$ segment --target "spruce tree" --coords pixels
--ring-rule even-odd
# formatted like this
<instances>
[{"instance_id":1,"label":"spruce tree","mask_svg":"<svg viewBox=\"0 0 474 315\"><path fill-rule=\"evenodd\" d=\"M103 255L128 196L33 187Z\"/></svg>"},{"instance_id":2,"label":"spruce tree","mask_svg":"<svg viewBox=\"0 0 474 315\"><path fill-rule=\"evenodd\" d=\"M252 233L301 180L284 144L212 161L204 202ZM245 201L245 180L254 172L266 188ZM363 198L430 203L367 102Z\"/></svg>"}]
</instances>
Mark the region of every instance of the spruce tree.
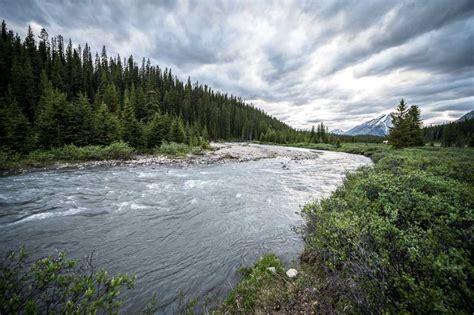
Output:
<instances>
[{"instance_id":1,"label":"spruce tree","mask_svg":"<svg viewBox=\"0 0 474 315\"><path fill-rule=\"evenodd\" d=\"M160 96L158 91L149 90L146 95L146 99L144 111L144 119L145 121L149 121L154 117L155 113L159 113L160 109L159 104L159 100Z\"/></svg>"},{"instance_id":2,"label":"spruce tree","mask_svg":"<svg viewBox=\"0 0 474 315\"><path fill-rule=\"evenodd\" d=\"M120 130L120 123L118 119L114 114L110 114L108 108L105 104L101 104L97 110L94 116L94 127L93 125L94 135L91 143L103 145L107 145L115 141L119 140Z\"/></svg>"},{"instance_id":3,"label":"spruce tree","mask_svg":"<svg viewBox=\"0 0 474 315\"><path fill-rule=\"evenodd\" d=\"M138 147L142 141L141 136L142 138L141 126L137 120L135 116L135 112L133 107L128 97L125 101L124 109L122 114L121 125L121 136L122 140L134 147Z\"/></svg>"},{"instance_id":4,"label":"spruce tree","mask_svg":"<svg viewBox=\"0 0 474 315\"><path fill-rule=\"evenodd\" d=\"M409 124L409 145L412 146L422 146L424 143L423 139L422 122L420 116L420 110L418 106L416 105L412 105L409 109L407 113L407 117Z\"/></svg>"},{"instance_id":5,"label":"spruce tree","mask_svg":"<svg viewBox=\"0 0 474 315\"><path fill-rule=\"evenodd\" d=\"M168 129L166 125L166 121L160 113L156 112L153 118L149 123L147 127L146 134L146 144L148 148L158 147L166 140L166 136Z\"/></svg>"},{"instance_id":6,"label":"spruce tree","mask_svg":"<svg viewBox=\"0 0 474 315\"><path fill-rule=\"evenodd\" d=\"M316 136L314 124L311 129L309 140L309 142L313 143L316 142L315 139Z\"/></svg>"},{"instance_id":7,"label":"spruce tree","mask_svg":"<svg viewBox=\"0 0 474 315\"><path fill-rule=\"evenodd\" d=\"M33 142L30 123L23 113L15 100L13 100L0 108L0 120L2 123L0 126L0 144L16 152L25 153L33 147Z\"/></svg>"},{"instance_id":8,"label":"spruce tree","mask_svg":"<svg viewBox=\"0 0 474 315\"><path fill-rule=\"evenodd\" d=\"M79 146L83 146L93 142L92 138L95 136L93 114L88 99L84 95L80 94L74 102L75 103L68 103L65 109L65 123L64 140L65 144L74 144Z\"/></svg>"},{"instance_id":9,"label":"spruce tree","mask_svg":"<svg viewBox=\"0 0 474 315\"><path fill-rule=\"evenodd\" d=\"M408 109L405 102L402 98L399 104L396 109L395 113L391 113L392 121L392 127L390 128L390 132L388 138L390 144L396 148L402 148L410 145L410 123L407 117Z\"/></svg>"},{"instance_id":10,"label":"spruce tree","mask_svg":"<svg viewBox=\"0 0 474 315\"><path fill-rule=\"evenodd\" d=\"M65 136L67 136L68 122L67 123L66 109L68 104L65 93L62 93L56 89L53 88L50 81L43 90L42 96L40 102L40 108L37 120L36 121L36 127L38 134L39 143L45 148L59 147L65 144Z\"/></svg>"}]
</instances>

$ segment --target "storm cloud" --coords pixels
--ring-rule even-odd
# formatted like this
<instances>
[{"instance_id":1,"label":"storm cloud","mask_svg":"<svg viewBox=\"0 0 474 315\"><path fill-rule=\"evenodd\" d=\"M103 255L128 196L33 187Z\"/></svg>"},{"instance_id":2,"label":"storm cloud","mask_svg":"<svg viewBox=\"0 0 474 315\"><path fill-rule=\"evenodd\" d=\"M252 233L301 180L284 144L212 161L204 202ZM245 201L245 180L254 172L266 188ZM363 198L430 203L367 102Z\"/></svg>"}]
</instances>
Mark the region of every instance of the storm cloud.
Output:
<instances>
[{"instance_id":1,"label":"storm cloud","mask_svg":"<svg viewBox=\"0 0 474 315\"><path fill-rule=\"evenodd\" d=\"M42 27L52 36L61 35L77 44L87 43L98 52L104 44L109 55L134 56L137 61L144 57L163 67L171 67L174 73L183 79L190 77L217 90L236 95L297 128L308 128L313 124L323 120L332 128L348 129L361 122L391 111L402 97L410 104L420 105L426 125L455 119L474 108L474 0L390 1L244 1L94 1L0 0L0 18L5 19L8 27L23 36L29 24L37 35Z\"/></svg>"}]
</instances>

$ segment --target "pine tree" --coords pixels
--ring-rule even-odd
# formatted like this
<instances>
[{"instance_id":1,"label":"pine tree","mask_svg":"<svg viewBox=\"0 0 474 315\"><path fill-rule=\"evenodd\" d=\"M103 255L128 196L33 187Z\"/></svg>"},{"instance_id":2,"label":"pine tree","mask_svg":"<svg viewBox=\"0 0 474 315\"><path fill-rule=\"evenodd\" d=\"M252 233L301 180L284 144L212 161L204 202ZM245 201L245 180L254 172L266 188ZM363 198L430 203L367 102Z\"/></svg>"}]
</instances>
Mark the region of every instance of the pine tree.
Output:
<instances>
[{"instance_id":1,"label":"pine tree","mask_svg":"<svg viewBox=\"0 0 474 315\"><path fill-rule=\"evenodd\" d=\"M23 113L15 100L14 100L0 109L0 120L2 123L0 126L0 144L16 152L25 153L33 147L30 123Z\"/></svg>"},{"instance_id":2,"label":"pine tree","mask_svg":"<svg viewBox=\"0 0 474 315\"><path fill-rule=\"evenodd\" d=\"M315 141L316 136L314 124L311 129L310 135L309 142L313 143L317 141Z\"/></svg>"},{"instance_id":3,"label":"pine tree","mask_svg":"<svg viewBox=\"0 0 474 315\"><path fill-rule=\"evenodd\" d=\"M64 144L74 144L80 146L86 145L90 143L91 139L94 135L94 126L93 115L90 104L85 96L80 93L74 103L68 103L65 109L64 116L65 121L64 140Z\"/></svg>"},{"instance_id":4,"label":"pine tree","mask_svg":"<svg viewBox=\"0 0 474 315\"><path fill-rule=\"evenodd\" d=\"M94 124L93 128L94 132L92 143L103 145L107 145L115 141L119 140L120 128L120 123L116 116L109 113L108 107L103 103L97 110L94 116Z\"/></svg>"},{"instance_id":5,"label":"pine tree","mask_svg":"<svg viewBox=\"0 0 474 315\"><path fill-rule=\"evenodd\" d=\"M147 91L146 100L144 111L144 119L145 121L149 121L153 118L155 114L160 112L159 101L160 96L158 92L151 90Z\"/></svg>"},{"instance_id":6,"label":"pine tree","mask_svg":"<svg viewBox=\"0 0 474 315\"><path fill-rule=\"evenodd\" d=\"M43 91L40 103L40 109L36 123L36 127L38 134L39 143L45 148L59 147L65 144L65 134L67 134L67 128L68 128L65 110L68 105L65 93L62 93L56 89L53 88L50 82L48 83Z\"/></svg>"},{"instance_id":7,"label":"pine tree","mask_svg":"<svg viewBox=\"0 0 474 315\"><path fill-rule=\"evenodd\" d=\"M146 143L148 148L159 147L166 139L167 134L169 131L166 125L166 121L160 113L156 112L153 118L149 123L147 127L146 134Z\"/></svg>"},{"instance_id":8,"label":"pine tree","mask_svg":"<svg viewBox=\"0 0 474 315\"><path fill-rule=\"evenodd\" d=\"M128 97L125 102L121 123L121 136L122 140L128 143L134 147L138 147L142 142L142 132L141 127L135 116L135 112L133 107Z\"/></svg>"},{"instance_id":9,"label":"pine tree","mask_svg":"<svg viewBox=\"0 0 474 315\"><path fill-rule=\"evenodd\" d=\"M420 116L420 110L418 106L414 105L412 105L409 109L407 113L407 117L409 124L409 138L410 136L409 145L412 146L422 146L424 143L423 139L422 122Z\"/></svg>"},{"instance_id":10,"label":"pine tree","mask_svg":"<svg viewBox=\"0 0 474 315\"><path fill-rule=\"evenodd\" d=\"M119 103L118 94L115 85L112 83L108 83L105 88L104 94L103 94L102 98L102 102L107 105L108 108L110 112L115 113L119 110Z\"/></svg>"},{"instance_id":11,"label":"pine tree","mask_svg":"<svg viewBox=\"0 0 474 315\"><path fill-rule=\"evenodd\" d=\"M390 132L388 138L390 143L396 148L402 148L410 145L410 125L409 121L407 117L408 110L405 102L402 98L399 104L396 109L396 112L391 114L392 120L392 127L390 128Z\"/></svg>"},{"instance_id":12,"label":"pine tree","mask_svg":"<svg viewBox=\"0 0 474 315\"><path fill-rule=\"evenodd\" d=\"M174 119L171 125L170 132L169 140L173 142L180 143L185 143L186 141L186 133L184 127L183 121L181 119L177 118L175 119Z\"/></svg>"}]
</instances>

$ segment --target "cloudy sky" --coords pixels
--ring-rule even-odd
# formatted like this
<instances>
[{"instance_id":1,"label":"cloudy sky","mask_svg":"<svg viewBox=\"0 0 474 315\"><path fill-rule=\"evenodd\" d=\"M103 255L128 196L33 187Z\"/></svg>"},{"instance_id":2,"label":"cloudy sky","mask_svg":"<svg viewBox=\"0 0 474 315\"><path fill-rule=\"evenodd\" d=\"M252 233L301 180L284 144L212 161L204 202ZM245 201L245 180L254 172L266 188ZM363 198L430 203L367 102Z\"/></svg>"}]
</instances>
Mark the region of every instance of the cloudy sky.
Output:
<instances>
[{"instance_id":1,"label":"cloudy sky","mask_svg":"<svg viewBox=\"0 0 474 315\"><path fill-rule=\"evenodd\" d=\"M239 96L296 128L306 128L322 120L332 128L348 129L359 123L391 110L402 97L410 104L420 105L425 123L437 123L455 119L474 108L474 0L384 1L353 0L343 1L194 1L61 1L39 0L0 0L0 18L5 19L8 27L23 36L30 24L37 35L43 26L51 36L60 34L78 44L88 43L97 51L105 44L110 56L119 53L123 57L132 54L139 60L144 56L163 67L170 67L182 79L190 78L218 90Z\"/></svg>"}]
</instances>

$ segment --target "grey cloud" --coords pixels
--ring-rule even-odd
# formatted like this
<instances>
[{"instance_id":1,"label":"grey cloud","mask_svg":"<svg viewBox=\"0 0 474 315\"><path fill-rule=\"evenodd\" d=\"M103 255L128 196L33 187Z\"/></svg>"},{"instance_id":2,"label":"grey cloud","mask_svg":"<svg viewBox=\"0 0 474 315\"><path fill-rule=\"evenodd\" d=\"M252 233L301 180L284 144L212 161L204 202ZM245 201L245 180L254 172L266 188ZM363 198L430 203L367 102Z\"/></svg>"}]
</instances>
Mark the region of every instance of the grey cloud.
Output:
<instances>
[{"instance_id":1,"label":"grey cloud","mask_svg":"<svg viewBox=\"0 0 474 315\"><path fill-rule=\"evenodd\" d=\"M458 76L460 71L469 71L471 75L474 70L474 22L471 20L465 20L451 25L440 31L430 35L422 44L415 47L407 52L402 52L390 59L386 59L358 74L358 76L379 75L401 68L408 69L421 69L431 71L435 73L442 72L455 72Z\"/></svg>"},{"instance_id":2,"label":"grey cloud","mask_svg":"<svg viewBox=\"0 0 474 315\"><path fill-rule=\"evenodd\" d=\"M381 19L377 21L370 27L375 31L370 41L360 48L349 50L339 55L332 67L328 68L326 72L333 72L359 61L364 60L371 55L392 47L400 45L430 31L437 30L450 23L468 18L472 18L474 14L474 2L469 0L451 1L436 0L428 2L410 1L394 2L399 5L384 13L388 21L382 23ZM363 19L362 14L356 18ZM357 34L353 32L349 34L356 35Z\"/></svg>"},{"instance_id":3,"label":"grey cloud","mask_svg":"<svg viewBox=\"0 0 474 315\"><path fill-rule=\"evenodd\" d=\"M455 104L448 104L440 106L435 107L434 111L439 112L449 111L452 110L466 113L472 110L474 110L474 102L472 101L464 101L466 102L462 102Z\"/></svg>"},{"instance_id":4,"label":"grey cloud","mask_svg":"<svg viewBox=\"0 0 474 315\"><path fill-rule=\"evenodd\" d=\"M52 36L61 34L82 45L87 41L96 51L106 44L110 56L119 53L124 57L133 53L137 60L148 57L163 67L172 67L174 73L184 79L188 76L219 91L234 94L249 100L258 100L259 107L269 111L277 117L295 126L308 126L324 117L334 127L349 127L396 106L400 98L419 104L429 120L445 112L467 110L474 101L474 4L473 0L389 1L360 1L356 0L315 2L288 1L284 2L218 1L108 1L0 0L0 10L8 25L16 26L14 31L24 34L29 22L45 27ZM371 77L387 81L387 85L372 92L372 86L359 87L356 82ZM402 76L409 71L419 74L424 73L431 79L414 77L410 80ZM353 68L353 78L348 79L341 73Z\"/></svg>"}]
</instances>

